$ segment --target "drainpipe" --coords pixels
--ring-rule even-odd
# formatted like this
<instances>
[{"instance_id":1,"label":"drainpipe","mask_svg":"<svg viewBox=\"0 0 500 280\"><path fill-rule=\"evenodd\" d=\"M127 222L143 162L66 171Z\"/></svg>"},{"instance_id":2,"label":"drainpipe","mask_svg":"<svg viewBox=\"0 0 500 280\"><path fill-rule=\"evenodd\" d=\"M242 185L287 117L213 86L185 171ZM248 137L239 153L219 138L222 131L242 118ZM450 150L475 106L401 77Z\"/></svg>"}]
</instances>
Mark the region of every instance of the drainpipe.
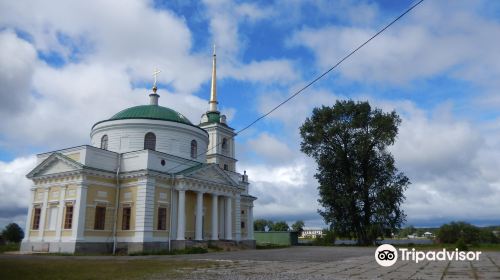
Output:
<instances>
[{"instance_id":1,"label":"drainpipe","mask_svg":"<svg viewBox=\"0 0 500 280\"><path fill-rule=\"evenodd\" d=\"M119 153L118 158L116 173L116 185L115 206L115 217L113 225L113 255L117 254L116 253L117 241L117 223L119 212L118 213L119 205L120 188L119 185L119 175L121 164L121 153L120 155Z\"/></svg>"}]
</instances>

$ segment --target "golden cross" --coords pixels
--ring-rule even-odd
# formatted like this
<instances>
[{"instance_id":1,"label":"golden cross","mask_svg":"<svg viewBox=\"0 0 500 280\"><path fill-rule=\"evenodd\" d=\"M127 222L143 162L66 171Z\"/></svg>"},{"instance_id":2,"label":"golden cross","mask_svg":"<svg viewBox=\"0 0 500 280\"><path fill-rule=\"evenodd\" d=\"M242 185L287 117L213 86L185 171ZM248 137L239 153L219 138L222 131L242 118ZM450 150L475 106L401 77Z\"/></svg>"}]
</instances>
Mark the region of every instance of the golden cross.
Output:
<instances>
[{"instance_id":1,"label":"golden cross","mask_svg":"<svg viewBox=\"0 0 500 280\"><path fill-rule=\"evenodd\" d=\"M156 68L158 67L155 67L155 69L153 73L154 81L154 85L152 86L156 87L157 83L157 78L158 74L162 71Z\"/></svg>"}]
</instances>

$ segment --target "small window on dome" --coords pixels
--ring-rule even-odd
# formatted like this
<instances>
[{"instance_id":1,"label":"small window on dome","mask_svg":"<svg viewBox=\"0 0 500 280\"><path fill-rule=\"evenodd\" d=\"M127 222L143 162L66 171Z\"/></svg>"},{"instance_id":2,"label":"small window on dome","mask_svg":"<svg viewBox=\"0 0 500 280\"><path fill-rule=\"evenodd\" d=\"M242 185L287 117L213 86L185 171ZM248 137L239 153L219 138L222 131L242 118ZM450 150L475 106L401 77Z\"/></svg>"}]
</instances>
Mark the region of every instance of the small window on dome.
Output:
<instances>
[{"instance_id":1,"label":"small window on dome","mask_svg":"<svg viewBox=\"0 0 500 280\"><path fill-rule=\"evenodd\" d=\"M197 157L197 144L196 140L192 140L191 143L191 158L196 159Z\"/></svg>"},{"instance_id":2,"label":"small window on dome","mask_svg":"<svg viewBox=\"0 0 500 280\"><path fill-rule=\"evenodd\" d=\"M145 135L144 142L144 149L155 150L156 144L156 137L154 133L150 132L149 132Z\"/></svg>"},{"instance_id":3,"label":"small window on dome","mask_svg":"<svg viewBox=\"0 0 500 280\"><path fill-rule=\"evenodd\" d=\"M101 149L105 149L106 151L108 148L108 137L107 135L103 135L101 139Z\"/></svg>"}]
</instances>

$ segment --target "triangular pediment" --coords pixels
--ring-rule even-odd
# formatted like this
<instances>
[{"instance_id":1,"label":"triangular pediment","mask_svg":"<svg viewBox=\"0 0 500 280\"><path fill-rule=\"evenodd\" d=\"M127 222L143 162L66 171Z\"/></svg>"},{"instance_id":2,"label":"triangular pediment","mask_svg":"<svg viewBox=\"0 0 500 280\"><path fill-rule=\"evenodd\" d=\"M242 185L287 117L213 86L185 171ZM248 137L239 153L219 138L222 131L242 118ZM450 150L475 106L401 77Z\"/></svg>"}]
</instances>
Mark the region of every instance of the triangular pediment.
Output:
<instances>
[{"instance_id":1,"label":"triangular pediment","mask_svg":"<svg viewBox=\"0 0 500 280\"><path fill-rule=\"evenodd\" d=\"M83 168L83 165L63 155L58 153L54 153L34 168L27 176L29 178L38 177L73 171L80 170Z\"/></svg>"},{"instance_id":2,"label":"triangular pediment","mask_svg":"<svg viewBox=\"0 0 500 280\"><path fill-rule=\"evenodd\" d=\"M216 164L205 164L201 167L195 169L184 174L182 174L186 177L220 184L236 186L239 185Z\"/></svg>"}]
</instances>

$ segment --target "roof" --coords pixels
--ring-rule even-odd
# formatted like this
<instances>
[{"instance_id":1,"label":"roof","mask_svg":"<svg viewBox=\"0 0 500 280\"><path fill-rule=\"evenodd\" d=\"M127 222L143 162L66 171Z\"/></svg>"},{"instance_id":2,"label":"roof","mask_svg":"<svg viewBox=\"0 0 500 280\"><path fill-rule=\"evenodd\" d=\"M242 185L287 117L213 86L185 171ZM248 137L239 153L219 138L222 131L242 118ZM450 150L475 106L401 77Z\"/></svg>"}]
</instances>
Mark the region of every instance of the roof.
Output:
<instances>
[{"instance_id":1,"label":"roof","mask_svg":"<svg viewBox=\"0 0 500 280\"><path fill-rule=\"evenodd\" d=\"M156 105L140 105L123 110L114 115L108 120L133 119L152 119L172 121L193 125L185 116L174 110L169 108Z\"/></svg>"},{"instance_id":2,"label":"roof","mask_svg":"<svg viewBox=\"0 0 500 280\"><path fill-rule=\"evenodd\" d=\"M193 126L193 124L184 116L180 113L174 110L169 108L156 105L139 105L141 106L136 106L125 109L113 115L110 119L98 122L94 126L102 122L115 120L134 119L147 119L158 120L171 121L186 124Z\"/></svg>"}]
</instances>

